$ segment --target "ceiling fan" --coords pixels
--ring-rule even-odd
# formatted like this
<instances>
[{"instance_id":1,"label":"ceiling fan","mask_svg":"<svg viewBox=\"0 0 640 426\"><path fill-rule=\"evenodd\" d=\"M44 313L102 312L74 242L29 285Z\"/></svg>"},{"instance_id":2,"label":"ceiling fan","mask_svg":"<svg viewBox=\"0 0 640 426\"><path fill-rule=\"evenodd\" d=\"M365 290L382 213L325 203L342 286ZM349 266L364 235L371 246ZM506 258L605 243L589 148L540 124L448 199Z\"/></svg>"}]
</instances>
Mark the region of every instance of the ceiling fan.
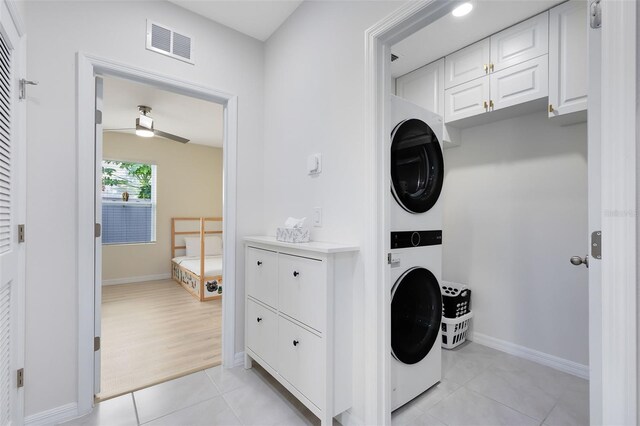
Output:
<instances>
[{"instance_id":1,"label":"ceiling fan","mask_svg":"<svg viewBox=\"0 0 640 426\"><path fill-rule=\"evenodd\" d=\"M104 129L108 131L121 130L135 130L136 135L142 137L155 137L153 136L161 137L185 144L190 140L179 136L158 130L154 128L154 119L148 115L152 109L151 107L143 105L138 105L139 116L134 123L136 123L135 128L121 129Z\"/></svg>"}]
</instances>

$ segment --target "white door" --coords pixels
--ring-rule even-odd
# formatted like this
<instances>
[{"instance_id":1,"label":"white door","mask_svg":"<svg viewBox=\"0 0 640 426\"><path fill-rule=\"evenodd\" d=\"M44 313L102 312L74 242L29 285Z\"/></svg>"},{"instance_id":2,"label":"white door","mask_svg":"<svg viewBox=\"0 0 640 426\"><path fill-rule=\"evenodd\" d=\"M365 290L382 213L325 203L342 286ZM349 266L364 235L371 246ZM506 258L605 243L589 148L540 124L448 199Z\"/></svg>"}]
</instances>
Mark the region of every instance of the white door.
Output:
<instances>
[{"instance_id":1,"label":"white door","mask_svg":"<svg viewBox=\"0 0 640 426\"><path fill-rule=\"evenodd\" d=\"M550 10L549 27L549 116L552 117L587 110L587 92L588 88L587 75L588 58L587 51L587 29L589 25L587 21L587 2L580 0L573 0L562 4Z\"/></svg>"},{"instance_id":2,"label":"white door","mask_svg":"<svg viewBox=\"0 0 640 426\"><path fill-rule=\"evenodd\" d=\"M18 385L18 370L24 367L24 272L25 268L24 245L19 240L18 223L24 223L25 215L25 145L24 140L25 130L24 103L19 101L19 90L18 83L24 72L24 46L12 21L5 2L1 2L0 13L0 425L15 425L22 424L24 415L23 404L24 399L23 390Z\"/></svg>"},{"instance_id":3,"label":"white door","mask_svg":"<svg viewBox=\"0 0 640 426\"><path fill-rule=\"evenodd\" d=\"M449 88L478 78L484 76L488 73L488 69L490 58L490 39L487 38L462 49L445 57L445 88Z\"/></svg>"},{"instance_id":4,"label":"white door","mask_svg":"<svg viewBox=\"0 0 640 426\"><path fill-rule=\"evenodd\" d=\"M512 66L548 53L548 11L491 36L491 53L490 72L496 72Z\"/></svg>"},{"instance_id":5,"label":"white door","mask_svg":"<svg viewBox=\"0 0 640 426\"><path fill-rule=\"evenodd\" d=\"M102 239L101 235L102 213L102 171L103 129L102 123L103 89L103 79L96 76L95 92L96 96L95 145L95 177L96 187L95 210L96 237L95 240L95 282L94 301L95 305L94 346L94 395L100 393L101 361L101 352L99 342L101 334L101 307L102 285Z\"/></svg>"},{"instance_id":6,"label":"white door","mask_svg":"<svg viewBox=\"0 0 640 426\"><path fill-rule=\"evenodd\" d=\"M439 60L424 66L414 71L397 78L396 83L396 95L408 100L419 106L424 108L441 116L444 114L444 98L442 95L444 92L444 59Z\"/></svg>"},{"instance_id":7,"label":"white door","mask_svg":"<svg viewBox=\"0 0 640 426\"><path fill-rule=\"evenodd\" d=\"M490 74L490 88L491 110L497 110L537 99L546 97L548 93L548 64L547 55L542 56L494 73Z\"/></svg>"},{"instance_id":8,"label":"white door","mask_svg":"<svg viewBox=\"0 0 640 426\"><path fill-rule=\"evenodd\" d=\"M445 123L451 122L476 115L483 114L488 111L488 104L490 96L490 81L489 76L486 76L445 90Z\"/></svg>"}]
</instances>

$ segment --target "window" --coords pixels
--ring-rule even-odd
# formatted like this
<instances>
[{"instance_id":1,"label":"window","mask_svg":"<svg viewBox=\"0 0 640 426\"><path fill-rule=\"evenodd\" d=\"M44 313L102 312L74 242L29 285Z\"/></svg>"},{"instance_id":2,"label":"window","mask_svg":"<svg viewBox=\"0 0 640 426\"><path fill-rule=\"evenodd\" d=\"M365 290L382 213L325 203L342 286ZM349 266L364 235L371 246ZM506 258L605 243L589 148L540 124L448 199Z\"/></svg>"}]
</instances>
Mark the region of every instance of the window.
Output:
<instances>
[{"instance_id":1,"label":"window","mask_svg":"<svg viewBox=\"0 0 640 426\"><path fill-rule=\"evenodd\" d=\"M146 243L155 242L156 204L156 165L115 160L102 160L102 223L103 227L102 238L103 244L115 244Z\"/></svg>"}]
</instances>

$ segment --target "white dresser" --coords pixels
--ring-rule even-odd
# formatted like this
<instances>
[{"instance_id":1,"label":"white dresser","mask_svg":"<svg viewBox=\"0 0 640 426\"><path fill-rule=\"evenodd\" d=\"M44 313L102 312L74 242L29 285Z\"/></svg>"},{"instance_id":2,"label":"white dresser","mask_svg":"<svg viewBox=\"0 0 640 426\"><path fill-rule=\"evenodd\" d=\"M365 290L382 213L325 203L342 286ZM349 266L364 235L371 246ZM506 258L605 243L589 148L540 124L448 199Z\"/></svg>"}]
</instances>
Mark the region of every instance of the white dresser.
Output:
<instances>
[{"instance_id":1,"label":"white dresser","mask_svg":"<svg viewBox=\"0 0 640 426\"><path fill-rule=\"evenodd\" d=\"M246 253L245 368L251 368L252 361L256 361L317 416L321 419L322 425L331 425L334 416L350 408L352 399L352 315L353 291L352 280L358 247L339 244L316 242L294 244L279 242L273 237L245 237Z\"/></svg>"}]
</instances>

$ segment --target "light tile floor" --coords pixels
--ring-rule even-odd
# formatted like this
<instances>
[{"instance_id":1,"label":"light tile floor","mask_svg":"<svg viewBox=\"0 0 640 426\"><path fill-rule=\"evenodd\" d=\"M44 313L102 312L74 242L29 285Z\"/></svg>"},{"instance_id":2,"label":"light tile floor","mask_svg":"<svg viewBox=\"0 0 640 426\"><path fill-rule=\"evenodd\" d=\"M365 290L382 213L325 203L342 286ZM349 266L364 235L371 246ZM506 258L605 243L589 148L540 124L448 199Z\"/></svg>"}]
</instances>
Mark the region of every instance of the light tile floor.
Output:
<instances>
[{"instance_id":1,"label":"light tile floor","mask_svg":"<svg viewBox=\"0 0 640 426\"><path fill-rule=\"evenodd\" d=\"M585 425L589 424L588 381L473 343L467 343L453 351L443 350L443 381L393 413L392 425L476 425L480 426L507 425ZM171 425L304 425L319 424L318 419L267 373L258 366L246 371L241 366L227 371L219 366L100 403L90 415L66 423L70 425Z\"/></svg>"}]
</instances>

